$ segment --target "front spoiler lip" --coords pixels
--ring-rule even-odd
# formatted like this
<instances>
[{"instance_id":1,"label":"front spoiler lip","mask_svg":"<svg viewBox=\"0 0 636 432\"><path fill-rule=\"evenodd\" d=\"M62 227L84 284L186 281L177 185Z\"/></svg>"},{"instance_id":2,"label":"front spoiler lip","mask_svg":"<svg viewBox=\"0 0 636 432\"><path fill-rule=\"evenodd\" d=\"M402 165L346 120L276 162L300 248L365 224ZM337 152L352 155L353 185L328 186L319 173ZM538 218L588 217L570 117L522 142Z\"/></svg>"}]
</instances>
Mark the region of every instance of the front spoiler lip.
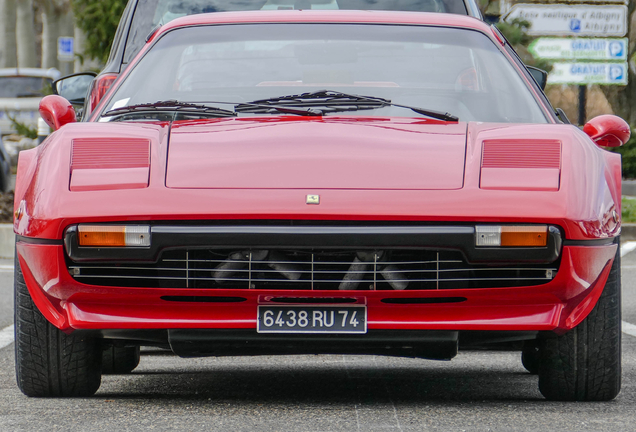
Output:
<instances>
[{"instance_id":1,"label":"front spoiler lip","mask_svg":"<svg viewBox=\"0 0 636 432\"><path fill-rule=\"evenodd\" d=\"M151 246L147 248L111 248L79 247L77 225L67 227L64 243L70 259L75 262L105 261L114 262L144 261L157 262L163 250L179 248L208 248L214 244L214 248L241 249L249 248L268 249L293 248L301 249L322 248L350 249L354 250L403 248L460 250L469 263L552 263L559 258L563 243L560 230L554 226L549 226L547 247L517 248L475 247L475 226L470 225L436 226L244 226L240 225L222 226L179 226L159 225L151 226Z\"/></svg>"}]
</instances>

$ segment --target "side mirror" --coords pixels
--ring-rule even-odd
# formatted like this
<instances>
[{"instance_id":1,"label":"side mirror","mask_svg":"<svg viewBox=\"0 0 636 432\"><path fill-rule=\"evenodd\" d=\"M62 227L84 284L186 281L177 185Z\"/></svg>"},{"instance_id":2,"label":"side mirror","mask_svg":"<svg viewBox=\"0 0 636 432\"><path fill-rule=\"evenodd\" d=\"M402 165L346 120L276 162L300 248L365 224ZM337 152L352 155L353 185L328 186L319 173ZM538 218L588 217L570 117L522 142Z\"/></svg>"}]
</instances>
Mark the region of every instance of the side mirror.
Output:
<instances>
[{"instance_id":1,"label":"side mirror","mask_svg":"<svg viewBox=\"0 0 636 432\"><path fill-rule=\"evenodd\" d=\"M542 90L546 90L545 89L547 82L548 73L545 71L541 69L531 66L526 66L528 70L534 79L541 88Z\"/></svg>"},{"instance_id":2,"label":"side mirror","mask_svg":"<svg viewBox=\"0 0 636 432\"><path fill-rule=\"evenodd\" d=\"M66 124L76 122L76 116L74 108L69 101L62 97L57 95L50 95L45 97L40 101L39 108L39 113L42 118L52 130L56 131L57 130Z\"/></svg>"},{"instance_id":3,"label":"side mirror","mask_svg":"<svg viewBox=\"0 0 636 432\"><path fill-rule=\"evenodd\" d=\"M54 93L64 98L74 105L84 105L88 91L93 80L96 76L96 74L92 72L83 72L76 74L70 75L54 81L53 86Z\"/></svg>"},{"instance_id":4,"label":"side mirror","mask_svg":"<svg viewBox=\"0 0 636 432\"><path fill-rule=\"evenodd\" d=\"M601 115L592 119L584 125L583 130L597 145L605 147L618 147L623 145L629 140L631 132L628 123L619 117L612 115Z\"/></svg>"}]
</instances>

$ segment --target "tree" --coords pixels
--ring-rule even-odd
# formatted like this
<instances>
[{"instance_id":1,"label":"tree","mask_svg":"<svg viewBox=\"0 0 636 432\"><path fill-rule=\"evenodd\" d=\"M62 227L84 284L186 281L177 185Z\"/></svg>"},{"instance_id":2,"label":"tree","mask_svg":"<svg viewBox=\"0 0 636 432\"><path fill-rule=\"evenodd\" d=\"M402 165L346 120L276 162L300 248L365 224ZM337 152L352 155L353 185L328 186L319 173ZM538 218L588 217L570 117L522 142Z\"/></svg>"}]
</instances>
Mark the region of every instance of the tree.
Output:
<instances>
[{"instance_id":1,"label":"tree","mask_svg":"<svg viewBox=\"0 0 636 432\"><path fill-rule=\"evenodd\" d=\"M0 0L0 67L17 67L17 62L16 26L16 0Z\"/></svg>"},{"instance_id":2,"label":"tree","mask_svg":"<svg viewBox=\"0 0 636 432\"><path fill-rule=\"evenodd\" d=\"M36 47L36 37L33 0L19 0L17 3L16 31L17 37L18 63L18 67L38 67L38 61Z\"/></svg>"},{"instance_id":3,"label":"tree","mask_svg":"<svg viewBox=\"0 0 636 432\"><path fill-rule=\"evenodd\" d=\"M42 11L42 67L47 68L58 67L57 52L57 41L59 36L72 36L72 32L63 32L63 19L70 9L70 4L69 0L37 0Z\"/></svg>"},{"instance_id":4,"label":"tree","mask_svg":"<svg viewBox=\"0 0 636 432\"><path fill-rule=\"evenodd\" d=\"M107 60L115 33L120 19L126 5L126 0L71 0L72 8L75 15L77 27L84 31L86 35L85 48L84 55L89 58L95 59L105 63Z\"/></svg>"}]
</instances>

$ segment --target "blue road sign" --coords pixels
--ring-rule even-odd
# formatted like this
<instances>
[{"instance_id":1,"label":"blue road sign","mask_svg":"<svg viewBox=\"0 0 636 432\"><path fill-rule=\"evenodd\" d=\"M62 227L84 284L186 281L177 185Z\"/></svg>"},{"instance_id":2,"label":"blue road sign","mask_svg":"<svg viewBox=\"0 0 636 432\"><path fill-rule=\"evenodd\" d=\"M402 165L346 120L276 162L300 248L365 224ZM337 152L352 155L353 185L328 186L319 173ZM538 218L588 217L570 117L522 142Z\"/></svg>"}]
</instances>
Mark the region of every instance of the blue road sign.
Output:
<instances>
[{"instance_id":1,"label":"blue road sign","mask_svg":"<svg viewBox=\"0 0 636 432\"><path fill-rule=\"evenodd\" d=\"M58 61L75 61L74 50L74 37L58 37Z\"/></svg>"}]
</instances>

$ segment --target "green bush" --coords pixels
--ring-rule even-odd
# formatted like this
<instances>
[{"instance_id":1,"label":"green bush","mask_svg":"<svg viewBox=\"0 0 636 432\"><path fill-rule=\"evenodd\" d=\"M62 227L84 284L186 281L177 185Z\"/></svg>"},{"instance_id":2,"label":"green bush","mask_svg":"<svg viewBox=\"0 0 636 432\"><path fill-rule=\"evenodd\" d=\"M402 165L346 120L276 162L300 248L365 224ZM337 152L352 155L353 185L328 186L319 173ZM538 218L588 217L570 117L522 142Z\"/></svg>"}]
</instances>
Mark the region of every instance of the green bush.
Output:
<instances>
[{"instance_id":1,"label":"green bush","mask_svg":"<svg viewBox=\"0 0 636 432\"><path fill-rule=\"evenodd\" d=\"M9 113L6 113L7 118L11 121L12 125L15 130L17 135L21 135L31 139L35 139L38 137L38 133L37 128L33 128L17 120L9 115Z\"/></svg>"},{"instance_id":2,"label":"green bush","mask_svg":"<svg viewBox=\"0 0 636 432\"><path fill-rule=\"evenodd\" d=\"M632 197L622 197L622 223L632 223L636 222L636 199Z\"/></svg>"},{"instance_id":3,"label":"green bush","mask_svg":"<svg viewBox=\"0 0 636 432\"><path fill-rule=\"evenodd\" d=\"M624 145L614 150L622 155L622 173L624 178L629 178L636 179L636 134L632 134L630 140Z\"/></svg>"},{"instance_id":4,"label":"green bush","mask_svg":"<svg viewBox=\"0 0 636 432\"><path fill-rule=\"evenodd\" d=\"M96 59L104 63L107 61L115 33L119 22L127 2L126 0L72 0L71 3L76 23L86 34L86 45L84 55L90 58Z\"/></svg>"}]
</instances>

